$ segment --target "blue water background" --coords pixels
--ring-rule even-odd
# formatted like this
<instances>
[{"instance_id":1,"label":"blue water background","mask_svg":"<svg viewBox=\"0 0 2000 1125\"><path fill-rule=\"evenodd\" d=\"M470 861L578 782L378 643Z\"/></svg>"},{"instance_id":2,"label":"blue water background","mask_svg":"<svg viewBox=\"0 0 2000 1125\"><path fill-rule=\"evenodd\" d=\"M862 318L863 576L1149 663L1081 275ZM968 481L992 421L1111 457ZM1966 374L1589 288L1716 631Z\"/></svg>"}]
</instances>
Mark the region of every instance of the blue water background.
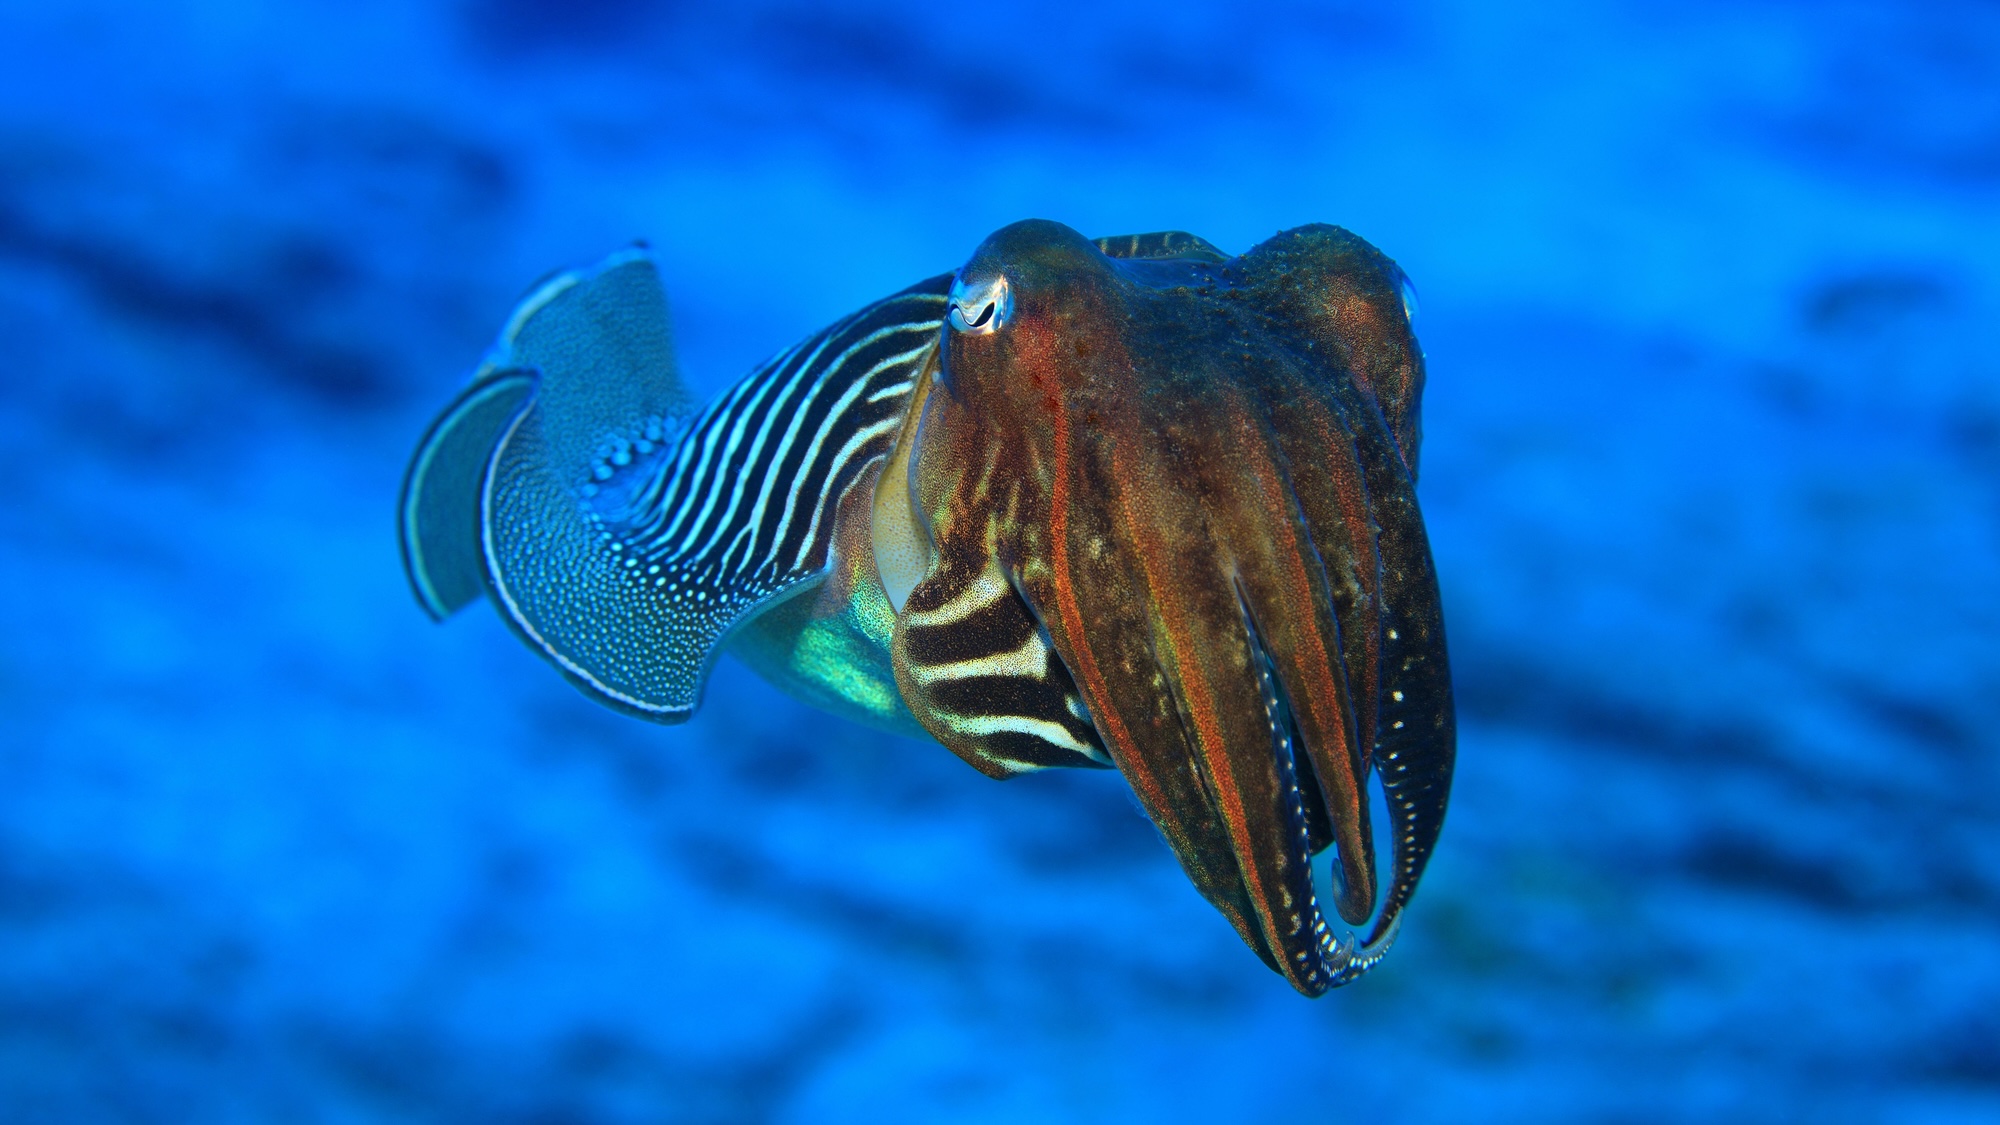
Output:
<instances>
[{"instance_id":1,"label":"blue water background","mask_svg":"<svg viewBox=\"0 0 2000 1125\"><path fill-rule=\"evenodd\" d=\"M77 1L0 8L0 1108L10 1122L1463 1121L1992 1121L2000 1118L2000 13L1992 3L844 4L513 0ZM838 314L961 261L992 228L1037 215L1100 234L1182 227L1238 252L1285 226L1331 220L1372 239L1415 277L1431 366L1421 491L1443 580L1464 733L1448 829L1394 956L1363 983L1309 1003L1261 966L1195 892L1110 774L986 781L937 746L885 737L806 710L726 662L693 723L662 729L595 708L480 607L435 627L403 587L390 512L405 454L536 278L645 237L667 271L688 379L705 395Z\"/></svg>"}]
</instances>

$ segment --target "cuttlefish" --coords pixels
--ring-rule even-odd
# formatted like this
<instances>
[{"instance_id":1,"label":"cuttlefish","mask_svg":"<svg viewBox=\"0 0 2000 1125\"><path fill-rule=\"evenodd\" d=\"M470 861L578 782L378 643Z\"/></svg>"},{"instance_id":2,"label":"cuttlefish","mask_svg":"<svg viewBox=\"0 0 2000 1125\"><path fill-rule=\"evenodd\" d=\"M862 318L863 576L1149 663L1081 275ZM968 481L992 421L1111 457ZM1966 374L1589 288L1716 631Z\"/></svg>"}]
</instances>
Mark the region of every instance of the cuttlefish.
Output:
<instances>
[{"instance_id":1,"label":"cuttlefish","mask_svg":"<svg viewBox=\"0 0 2000 1125\"><path fill-rule=\"evenodd\" d=\"M777 355L704 407L695 406L676 373L665 298L654 259L641 247L546 282L520 305L471 381L424 435L405 478L399 520L407 571L420 603L440 620L486 593L518 635L593 699L642 718L679 723L696 711L708 672L725 648L802 700L887 730L932 738L992 778L1068 766L1118 769L1196 886L1263 961L1309 997L1357 978L1387 952L1441 829L1455 755L1454 713L1437 584L1415 492L1424 365L1405 276L1391 260L1349 231L1319 224L1284 232L1235 258L1181 231L1091 240L1056 222L1031 220L996 231L963 266L880 300ZM1325 880L1337 920L1321 907L1313 857L1331 851Z\"/></svg>"}]
</instances>

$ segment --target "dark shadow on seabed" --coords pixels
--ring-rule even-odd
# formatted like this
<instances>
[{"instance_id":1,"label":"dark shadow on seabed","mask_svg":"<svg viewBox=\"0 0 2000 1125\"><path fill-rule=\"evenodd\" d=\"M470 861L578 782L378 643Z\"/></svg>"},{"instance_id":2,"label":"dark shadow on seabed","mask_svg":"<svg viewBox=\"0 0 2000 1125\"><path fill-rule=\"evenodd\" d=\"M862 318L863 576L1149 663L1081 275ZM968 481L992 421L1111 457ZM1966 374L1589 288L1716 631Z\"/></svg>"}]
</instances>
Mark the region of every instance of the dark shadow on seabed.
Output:
<instances>
[{"instance_id":1,"label":"dark shadow on seabed","mask_svg":"<svg viewBox=\"0 0 2000 1125\"><path fill-rule=\"evenodd\" d=\"M1032 9L962 27L918 7L479 3L9 7L0 38L0 584L0 1119L28 1121L679 1121L903 1119L1980 1120L2000 1102L2000 376L1986 326L2000 321L2000 12L1969 3L1585 8L1282 6L1255 17L1191 8ZM1307 220L1347 224L1397 257L1422 287L1431 369L1423 493L1443 573L1466 729L1452 821L1396 956L1367 982L1309 1004L1246 955L1107 775L986 782L939 749L819 719L727 665L694 724L663 730L595 710L479 611L432 628L402 589L388 512L406 448L534 277L646 236L669 269L687 371L705 392L835 315L959 261L989 229L1033 213L1096 232L1186 226L1232 250Z\"/></svg>"}]
</instances>

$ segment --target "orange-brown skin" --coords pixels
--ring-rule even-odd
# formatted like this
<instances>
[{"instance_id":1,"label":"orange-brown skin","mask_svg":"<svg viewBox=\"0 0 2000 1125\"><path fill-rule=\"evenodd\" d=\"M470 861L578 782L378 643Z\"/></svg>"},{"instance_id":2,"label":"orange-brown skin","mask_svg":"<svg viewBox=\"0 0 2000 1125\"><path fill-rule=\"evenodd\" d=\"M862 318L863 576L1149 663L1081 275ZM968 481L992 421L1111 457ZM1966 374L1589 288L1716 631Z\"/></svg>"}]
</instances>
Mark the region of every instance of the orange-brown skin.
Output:
<instances>
[{"instance_id":1,"label":"orange-brown skin","mask_svg":"<svg viewBox=\"0 0 2000 1125\"><path fill-rule=\"evenodd\" d=\"M948 584L996 559L1068 670L1106 748L1198 887L1262 957L1303 992L1316 995L1367 967L1353 958L1337 965L1316 936L1297 834L1337 847L1338 914L1357 926L1377 914L1378 888L1367 777L1380 767L1389 805L1395 857L1370 945L1390 935L1438 834L1454 754L1452 710L1437 592L1413 487L1422 360L1406 322L1393 263L1338 227L1301 228L1224 263L1116 262L1066 226L1033 220L996 232L959 274L963 284L1004 276L1013 304L1003 329L983 334L946 330L942 370L924 407L910 466L911 496L939 560L910 603L941 604ZM1259 676L1267 659L1318 784L1302 819L1286 784ZM928 717L923 687L898 673L907 703L945 743L977 763L975 751Z\"/></svg>"}]
</instances>

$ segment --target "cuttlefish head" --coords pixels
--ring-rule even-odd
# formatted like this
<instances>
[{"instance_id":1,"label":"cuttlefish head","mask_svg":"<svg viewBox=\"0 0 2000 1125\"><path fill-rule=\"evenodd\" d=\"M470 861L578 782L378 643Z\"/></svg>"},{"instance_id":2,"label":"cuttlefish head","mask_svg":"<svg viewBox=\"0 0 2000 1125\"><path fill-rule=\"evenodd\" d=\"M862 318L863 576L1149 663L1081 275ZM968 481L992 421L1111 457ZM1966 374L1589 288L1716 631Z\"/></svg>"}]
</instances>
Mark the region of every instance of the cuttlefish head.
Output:
<instances>
[{"instance_id":1,"label":"cuttlefish head","mask_svg":"<svg viewBox=\"0 0 2000 1125\"><path fill-rule=\"evenodd\" d=\"M1454 755L1453 712L1436 582L1414 490L1422 357L1410 328L1403 274L1372 246L1334 226L1290 230L1234 259L1185 234L1094 242L1057 223L1028 220L992 234L956 275L939 364L913 436L907 479L912 515L931 545L931 564L901 609L891 654L905 702L936 737L995 776L1082 758L1106 758L1120 770L1196 885L1266 962L1310 996L1358 976L1384 953L1440 831ZM1313 857L1329 849L1334 920L1321 910ZM1378 877L1378 831L1391 859ZM1386 819L1374 812L1376 776Z\"/></svg>"}]
</instances>

